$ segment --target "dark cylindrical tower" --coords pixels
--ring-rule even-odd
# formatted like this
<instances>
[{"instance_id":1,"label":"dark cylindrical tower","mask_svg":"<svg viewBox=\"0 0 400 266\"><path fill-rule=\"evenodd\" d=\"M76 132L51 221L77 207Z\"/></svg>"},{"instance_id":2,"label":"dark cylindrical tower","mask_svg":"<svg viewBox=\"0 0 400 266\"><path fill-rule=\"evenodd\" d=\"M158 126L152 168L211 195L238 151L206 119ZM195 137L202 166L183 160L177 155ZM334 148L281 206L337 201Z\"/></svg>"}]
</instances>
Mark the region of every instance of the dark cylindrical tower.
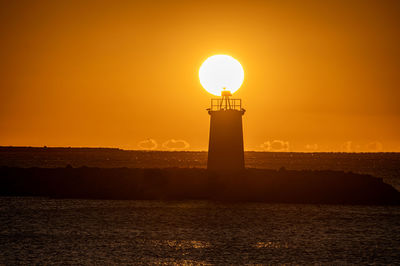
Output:
<instances>
[{"instance_id":1,"label":"dark cylindrical tower","mask_svg":"<svg viewBox=\"0 0 400 266\"><path fill-rule=\"evenodd\" d=\"M208 110L210 117L210 130L208 155L207 168L211 170L239 170L245 168L244 159L243 131L242 122L242 117L246 111L241 106L241 99L230 99L231 94L227 91L223 91L221 99L211 99L211 106Z\"/></svg>"}]
</instances>

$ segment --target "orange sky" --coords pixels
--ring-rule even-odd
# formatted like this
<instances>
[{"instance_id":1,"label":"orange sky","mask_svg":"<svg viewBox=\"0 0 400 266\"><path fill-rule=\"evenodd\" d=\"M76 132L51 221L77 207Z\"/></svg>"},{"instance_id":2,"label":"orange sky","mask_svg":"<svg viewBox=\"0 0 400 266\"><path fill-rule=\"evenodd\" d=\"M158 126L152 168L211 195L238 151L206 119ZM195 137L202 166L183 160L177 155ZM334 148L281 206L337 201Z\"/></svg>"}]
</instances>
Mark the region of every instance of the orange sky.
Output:
<instances>
[{"instance_id":1,"label":"orange sky","mask_svg":"<svg viewBox=\"0 0 400 266\"><path fill-rule=\"evenodd\" d=\"M99 146L135 149L155 146L141 141L151 138L157 143L157 149L166 149L181 145L191 150L206 150L208 142L209 117L206 111L211 97L200 85L198 75L199 66L208 57L215 54L229 54L240 61L246 71L243 87L234 95L241 98L247 111L244 117L244 141L246 150L335 151L400 151L400 1L390 1L170 1L0 1L0 145L63 146ZM189 144L175 143L170 139L184 140Z\"/></svg>"}]
</instances>

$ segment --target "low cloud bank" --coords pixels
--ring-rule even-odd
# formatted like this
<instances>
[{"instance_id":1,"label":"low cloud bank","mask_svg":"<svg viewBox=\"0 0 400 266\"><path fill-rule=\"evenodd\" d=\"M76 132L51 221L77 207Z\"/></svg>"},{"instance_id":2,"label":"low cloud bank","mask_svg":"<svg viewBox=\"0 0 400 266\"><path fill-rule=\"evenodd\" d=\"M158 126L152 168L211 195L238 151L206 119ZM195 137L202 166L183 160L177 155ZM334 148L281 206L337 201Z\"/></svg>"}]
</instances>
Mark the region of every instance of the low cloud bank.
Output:
<instances>
[{"instance_id":1,"label":"low cloud bank","mask_svg":"<svg viewBox=\"0 0 400 266\"><path fill-rule=\"evenodd\" d=\"M148 138L148 139L138 142L138 146L140 149L149 150L153 150L157 149L158 145L158 144L154 139Z\"/></svg>"},{"instance_id":2,"label":"low cloud bank","mask_svg":"<svg viewBox=\"0 0 400 266\"><path fill-rule=\"evenodd\" d=\"M365 144L361 143L357 143L353 141L346 141L341 145L340 150L342 152L382 152L383 150L383 145L381 142L377 141L373 141Z\"/></svg>"},{"instance_id":3,"label":"low cloud bank","mask_svg":"<svg viewBox=\"0 0 400 266\"><path fill-rule=\"evenodd\" d=\"M278 140L274 140L270 141L266 141L259 146L265 151L282 152L286 152L290 151L290 145L288 141Z\"/></svg>"},{"instance_id":4,"label":"low cloud bank","mask_svg":"<svg viewBox=\"0 0 400 266\"><path fill-rule=\"evenodd\" d=\"M190 148L190 144L186 141L181 139L175 140L176 139L171 139L166 141L162 144L162 148L166 149L170 151L179 151L186 150Z\"/></svg>"},{"instance_id":5,"label":"low cloud bank","mask_svg":"<svg viewBox=\"0 0 400 266\"><path fill-rule=\"evenodd\" d=\"M314 143L315 144L306 144L305 147L307 151L318 151L319 148L318 144Z\"/></svg>"}]
</instances>

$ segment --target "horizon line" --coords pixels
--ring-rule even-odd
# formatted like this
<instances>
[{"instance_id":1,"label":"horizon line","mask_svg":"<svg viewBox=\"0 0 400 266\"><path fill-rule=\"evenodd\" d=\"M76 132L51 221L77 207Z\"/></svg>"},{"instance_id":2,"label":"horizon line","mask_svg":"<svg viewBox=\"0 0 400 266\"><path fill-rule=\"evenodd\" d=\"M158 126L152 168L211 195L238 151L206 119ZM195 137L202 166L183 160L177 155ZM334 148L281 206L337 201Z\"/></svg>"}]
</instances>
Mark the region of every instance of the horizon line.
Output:
<instances>
[{"instance_id":1,"label":"horizon line","mask_svg":"<svg viewBox=\"0 0 400 266\"><path fill-rule=\"evenodd\" d=\"M118 147L96 146L46 146L48 145L42 146L29 146L20 145L22 146L16 145L0 145L0 149L5 148L21 148L44 149L103 149L116 150L125 151L148 152L207 152L209 151L204 149L200 150L178 150L156 149L127 149ZM361 154L368 153L400 153L400 151L350 151L352 152L344 151L277 151L255 150L245 150L245 152L249 152L280 153L350 153L357 153Z\"/></svg>"}]
</instances>

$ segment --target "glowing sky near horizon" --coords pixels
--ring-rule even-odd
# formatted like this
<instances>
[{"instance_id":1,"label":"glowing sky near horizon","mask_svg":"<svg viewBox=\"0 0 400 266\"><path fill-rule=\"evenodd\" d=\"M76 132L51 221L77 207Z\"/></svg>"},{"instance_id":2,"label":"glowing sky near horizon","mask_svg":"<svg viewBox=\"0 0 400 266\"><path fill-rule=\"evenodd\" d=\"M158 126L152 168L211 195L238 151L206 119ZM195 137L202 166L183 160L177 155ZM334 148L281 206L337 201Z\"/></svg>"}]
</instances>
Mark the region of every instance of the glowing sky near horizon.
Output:
<instances>
[{"instance_id":1,"label":"glowing sky near horizon","mask_svg":"<svg viewBox=\"0 0 400 266\"><path fill-rule=\"evenodd\" d=\"M272 0L160 1L91 0L85 1L49 0L33 1L0 1L0 145L117 147L128 149L144 148L206 150L208 146L209 116L206 110L214 96L204 90L199 81L199 68L209 56L225 54L236 58L244 68L245 81L233 96L242 99L242 106L247 110L243 118L245 150L304 151L400 151L400 1L392 0L379 1L337 0L284 1Z\"/></svg>"}]
</instances>

